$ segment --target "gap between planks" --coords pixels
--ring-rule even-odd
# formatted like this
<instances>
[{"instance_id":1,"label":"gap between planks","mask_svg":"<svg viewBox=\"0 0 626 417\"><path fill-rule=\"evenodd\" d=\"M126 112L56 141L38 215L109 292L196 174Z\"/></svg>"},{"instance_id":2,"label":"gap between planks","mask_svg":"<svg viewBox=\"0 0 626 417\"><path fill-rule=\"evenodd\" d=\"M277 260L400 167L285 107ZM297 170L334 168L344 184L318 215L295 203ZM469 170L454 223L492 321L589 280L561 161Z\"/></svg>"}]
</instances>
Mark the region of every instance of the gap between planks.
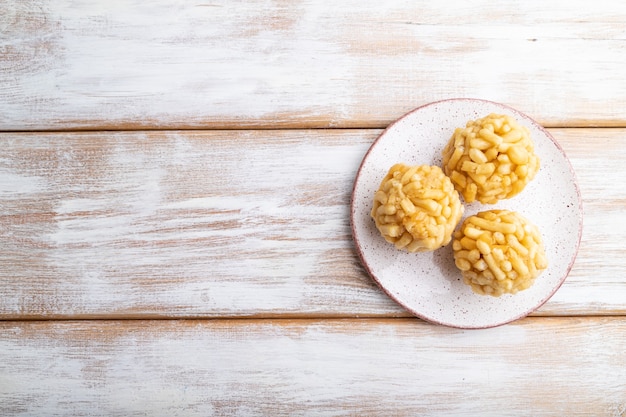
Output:
<instances>
[{"instance_id":1,"label":"gap between planks","mask_svg":"<svg viewBox=\"0 0 626 417\"><path fill-rule=\"evenodd\" d=\"M213 131L271 131L310 130L331 131L354 130L380 130L384 129L406 114L400 114L397 119L388 121L384 123L374 122L370 124L366 123L350 123L329 125L316 123L284 124L272 125L258 124L219 124L208 126L202 126L174 125L167 127L146 126L141 124L120 125L119 127L101 126L86 128L71 127L64 129L0 130L0 134L16 134L27 133L31 134L44 133L103 133L110 132L114 133L125 132L139 133L174 132L188 131L192 132ZM613 129L626 128L626 120L592 121L573 121L569 123L544 123L535 119L544 129Z\"/></svg>"},{"instance_id":2,"label":"gap between planks","mask_svg":"<svg viewBox=\"0 0 626 417\"><path fill-rule=\"evenodd\" d=\"M309 322L356 321L360 322L371 321L409 321L436 326L445 327L408 314L397 315L373 314L355 316L351 315L321 314L317 315L307 314L284 314L240 316L231 315L217 316L193 316L139 315L101 315L33 316L15 317L7 316L0 319L0 323L14 323L27 322L31 323L42 322L122 322L145 321L161 322L177 321L214 322L218 321L233 322L277 322L284 321L305 323ZM626 313L603 312L595 313L588 313L580 315L574 314L545 314L537 312L497 327L513 324L524 320L565 319L575 320L582 319L618 319L626 317Z\"/></svg>"}]
</instances>

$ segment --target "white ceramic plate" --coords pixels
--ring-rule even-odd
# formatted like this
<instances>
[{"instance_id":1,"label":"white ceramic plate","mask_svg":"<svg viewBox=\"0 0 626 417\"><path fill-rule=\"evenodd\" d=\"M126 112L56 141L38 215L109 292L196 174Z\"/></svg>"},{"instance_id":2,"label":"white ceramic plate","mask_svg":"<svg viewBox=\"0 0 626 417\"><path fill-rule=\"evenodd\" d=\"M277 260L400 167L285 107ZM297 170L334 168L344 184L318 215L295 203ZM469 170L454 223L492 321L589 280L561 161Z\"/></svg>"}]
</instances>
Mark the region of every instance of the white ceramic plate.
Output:
<instances>
[{"instance_id":1,"label":"white ceramic plate","mask_svg":"<svg viewBox=\"0 0 626 417\"><path fill-rule=\"evenodd\" d=\"M505 105L478 99L451 99L428 104L410 112L388 127L373 144L363 159L354 184L351 212L352 232L361 261L371 276L389 296L413 314L428 321L459 328L482 328L498 326L525 316L540 307L554 294L567 277L576 256L582 231L582 207L580 194L572 168L564 152L548 132L529 117ZM470 287L463 283L460 272L454 265L451 245L430 253L409 253L398 250L382 238L370 215L374 194L388 170L395 163L441 165L441 152L456 127L464 127L467 121L485 116L491 113L508 114L529 128L541 163L540 171L521 193L513 198L494 205L466 204L464 218L483 210L502 208L517 211L539 227L542 234L549 266L536 280L532 287L513 295L506 294L500 297L484 296L473 293Z\"/></svg>"}]
</instances>

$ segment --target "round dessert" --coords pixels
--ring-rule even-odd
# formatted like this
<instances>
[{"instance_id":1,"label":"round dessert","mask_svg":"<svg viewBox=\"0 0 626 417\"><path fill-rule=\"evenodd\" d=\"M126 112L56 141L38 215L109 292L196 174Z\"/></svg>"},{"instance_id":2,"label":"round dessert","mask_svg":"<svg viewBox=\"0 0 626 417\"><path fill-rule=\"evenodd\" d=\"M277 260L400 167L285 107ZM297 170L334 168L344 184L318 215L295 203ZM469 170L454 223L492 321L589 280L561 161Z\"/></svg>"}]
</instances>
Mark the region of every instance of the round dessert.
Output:
<instances>
[{"instance_id":1,"label":"round dessert","mask_svg":"<svg viewBox=\"0 0 626 417\"><path fill-rule=\"evenodd\" d=\"M394 244L397 248L412 252L432 251L448 244L451 240L452 234L462 216L464 210L458 194L450 180L439 167L426 165L410 166L400 163L391 167L374 196L374 203L371 214L379 231L387 241Z\"/></svg>"},{"instance_id":2,"label":"round dessert","mask_svg":"<svg viewBox=\"0 0 626 417\"><path fill-rule=\"evenodd\" d=\"M468 122L465 128L457 128L442 152L443 160L443 170L450 178L467 203L478 201L484 204L494 204L501 200L510 198L520 193L535 176L540 166L540 160L535 153L529 130L507 115L491 114L486 117Z\"/></svg>"},{"instance_id":3,"label":"round dessert","mask_svg":"<svg viewBox=\"0 0 626 417\"><path fill-rule=\"evenodd\" d=\"M465 219L460 228L454 234L453 249L455 264L462 272L464 283L470 285L474 292L485 295L499 296L505 293L514 294L531 286L535 280L548 265L539 229L518 213L506 210L492 210L478 213Z\"/></svg>"}]
</instances>

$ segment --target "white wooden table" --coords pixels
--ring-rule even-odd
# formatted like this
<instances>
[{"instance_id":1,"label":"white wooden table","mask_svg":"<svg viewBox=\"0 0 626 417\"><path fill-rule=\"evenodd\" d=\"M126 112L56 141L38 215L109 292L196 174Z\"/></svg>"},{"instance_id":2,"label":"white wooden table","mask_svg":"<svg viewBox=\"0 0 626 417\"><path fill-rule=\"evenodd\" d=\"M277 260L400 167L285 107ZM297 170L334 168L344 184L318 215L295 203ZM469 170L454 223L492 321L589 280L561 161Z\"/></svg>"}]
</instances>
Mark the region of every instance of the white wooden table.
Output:
<instances>
[{"instance_id":1,"label":"white wooden table","mask_svg":"<svg viewBox=\"0 0 626 417\"><path fill-rule=\"evenodd\" d=\"M0 416L201 416L388 415L479 416L626 416L626 244L626 3L619 1L346 1L149 1L77 2L58 0L0 1ZM579 181L585 211L583 236L577 260L566 282L550 301L527 318L493 329L463 330L437 326L413 317L387 297L364 271L356 255L349 224L350 193L358 165L370 145L389 123L421 104L452 97L475 97L509 104L545 125L568 154Z\"/></svg>"}]
</instances>

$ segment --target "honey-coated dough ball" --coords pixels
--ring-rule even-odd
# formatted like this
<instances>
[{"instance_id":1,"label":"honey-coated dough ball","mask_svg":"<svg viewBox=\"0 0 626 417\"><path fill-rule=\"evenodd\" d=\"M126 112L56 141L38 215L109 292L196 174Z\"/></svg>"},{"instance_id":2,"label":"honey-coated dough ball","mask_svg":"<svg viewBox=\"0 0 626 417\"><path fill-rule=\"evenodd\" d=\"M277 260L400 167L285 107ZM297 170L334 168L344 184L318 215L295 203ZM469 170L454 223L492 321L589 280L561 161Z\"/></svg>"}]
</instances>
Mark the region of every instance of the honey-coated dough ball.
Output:
<instances>
[{"instance_id":1,"label":"honey-coated dough ball","mask_svg":"<svg viewBox=\"0 0 626 417\"><path fill-rule=\"evenodd\" d=\"M535 176L540 167L540 159L535 153L529 130L507 115L491 114L485 117L467 122L466 128L457 128L442 152L443 160L443 170L450 178L467 203L478 201L484 204L494 204L501 200L510 198L520 193Z\"/></svg>"},{"instance_id":2,"label":"honey-coated dough ball","mask_svg":"<svg viewBox=\"0 0 626 417\"><path fill-rule=\"evenodd\" d=\"M464 210L457 192L449 179L439 167L426 165L410 166L400 163L391 167L374 196L374 203L371 214L379 231L387 241L394 244L397 248L412 252L432 251L448 244L454 230L461 218Z\"/></svg>"},{"instance_id":3,"label":"honey-coated dough ball","mask_svg":"<svg viewBox=\"0 0 626 417\"><path fill-rule=\"evenodd\" d=\"M456 267L461 270L464 282L470 286L475 293L486 295L499 296L505 293L514 294L531 286L548 264L541 236L538 228L517 212L505 210L492 210L478 213L465 219L460 228L454 233L453 250Z\"/></svg>"}]
</instances>

